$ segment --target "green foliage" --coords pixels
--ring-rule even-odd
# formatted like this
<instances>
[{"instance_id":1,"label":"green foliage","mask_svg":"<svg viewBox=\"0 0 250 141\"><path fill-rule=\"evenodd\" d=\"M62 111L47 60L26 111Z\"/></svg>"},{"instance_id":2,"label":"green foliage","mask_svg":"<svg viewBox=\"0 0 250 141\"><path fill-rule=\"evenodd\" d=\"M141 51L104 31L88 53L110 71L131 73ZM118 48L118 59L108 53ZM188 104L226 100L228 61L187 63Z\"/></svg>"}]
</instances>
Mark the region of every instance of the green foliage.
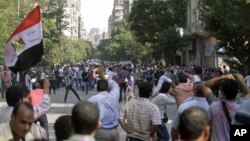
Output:
<instances>
[{"instance_id":1,"label":"green foliage","mask_svg":"<svg viewBox=\"0 0 250 141\"><path fill-rule=\"evenodd\" d=\"M224 51L219 53L226 57L225 61L234 69L238 70L243 73L250 73L250 60L249 56L250 52L250 42L249 44L250 38L250 4L245 0L202 0L201 5L202 9L202 14L201 18L206 24L206 30L210 32L210 34L214 36L219 40L219 44L218 49L222 47Z\"/></svg>"},{"instance_id":2,"label":"green foliage","mask_svg":"<svg viewBox=\"0 0 250 141\"><path fill-rule=\"evenodd\" d=\"M98 46L97 45L98 53L98 58L103 59L101 60L119 61L128 59L134 61L138 60L139 59L147 59L147 58L149 54L149 50L136 40L135 37L129 29L129 26L126 20L122 20L122 21L116 23L116 28L113 32L112 34L112 38L107 40L102 40Z\"/></svg>"},{"instance_id":3,"label":"green foliage","mask_svg":"<svg viewBox=\"0 0 250 141\"><path fill-rule=\"evenodd\" d=\"M47 59L51 61L47 63L53 64L58 63L73 63L79 61L81 61L89 57L89 45L86 41L82 40L73 40L67 37L63 36L59 39L60 41L60 45L58 46L54 46L47 56L48 57Z\"/></svg>"},{"instance_id":4,"label":"green foliage","mask_svg":"<svg viewBox=\"0 0 250 141\"><path fill-rule=\"evenodd\" d=\"M133 3L132 10L129 16L129 21L130 27L132 31L136 38L140 43L150 45L153 49L153 58L160 59L163 55L165 59L173 58L177 50L181 48L184 44L184 39L181 37L178 29L185 26L186 22L186 9L187 5L186 0L146 0L148 1L142 0L138 0Z\"/></svg>"}]
</instances>

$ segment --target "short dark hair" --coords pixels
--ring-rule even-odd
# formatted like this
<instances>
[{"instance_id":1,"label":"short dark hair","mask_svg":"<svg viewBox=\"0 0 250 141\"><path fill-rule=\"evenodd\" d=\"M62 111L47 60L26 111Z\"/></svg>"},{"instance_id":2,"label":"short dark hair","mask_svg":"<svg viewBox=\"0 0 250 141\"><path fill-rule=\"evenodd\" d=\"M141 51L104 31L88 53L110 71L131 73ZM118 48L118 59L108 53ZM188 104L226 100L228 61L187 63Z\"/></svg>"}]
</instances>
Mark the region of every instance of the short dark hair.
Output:
<instances>
[{"instance_id":1,"label":"short dark hair","mask_svg":"<svg viewBox=\"0 0 250 141\"><path fill-rule=\"evenodd\" d=\"M186 83L188 78L189 77L185 75L185 74L181 72L178 74L179 82L180 83Z\"/></svg>"},{"instance_id":2,"label":"short dark hair","mask_svg":"<svg viewBox=\"0 0 250 141\"><path fill-rule=\"evenodd\" d=\"M56 138L57 141L67 140L72 134L73 130L72 127L72 123L71 116L69 115L64 115L60 117L59 117L56 121L54 125L55 132Z\"/></svg>"},{"instance_id":3,"label":"short dark hair","mask_svg":"<svg viewBox=\"0 0 250 141\"><path fill-rule=\"evenodd\" d=\"M30 111L34 112L33 107L33 105L31 103L27 102L23 102L16 104L14 107L12 114L16 116L21 106L22 107L23 106L29 110L32 110Z\"/></svg>"},{"instance_id":4,"label":"short dark hair","mask_svg":"<svg viewBox=\"0 0 250 141\"><path fill-rule=\"evenodd\" d=\"M204 97L202 90L204 84L201 82L196 82L193 84L194 94L194 95L200 97Z\"/></svg>"},{"instance_id":5,"label":"short dark hair","mask_svg":"<svg viewBox=\"0 0 250 141\"><path fill-rule=\"evenodd\" d=\"M145 98L149 98L152 92L152 88L153 88L152 84L148 82L144 82L140 83L138 87L139 87L139 96Z\"/></svg>"},{"instance_id":6,"label":"short dark hair","mask_svg":"<svg viewBox=\"0 0 250 141\"><path fill-rule=\"evenodd\" d=\"M202 70L203 71L201 66L196 66L194 69L195 74L200 75L202 74Z\"/></svg>"},{"instance_id":7,"label":"short dark hair","mask_svg":"<svg viewBox=\"0 0 250 141\"><path fill-rule=\"evenodd\" d=\"M182 141L183 140L193 140L198 138L206 127L207 126L209 126L209 118L207 112L203 109L199 107L191 107L187 109L180 115L180 122L178 129L180 133Z\"/></svg>"},{"instance_id":8,"label":"short dark hair","mask_svg":"<svg viewBox=\"0 0 250 141\"><path fill-rule=\"evenodd\" d=\"M12 86L8 88L6 92L6 101L9 106L14 106L20 102L23 98L23 94L21 89L19 87L15 86Z\"/></svg>"},{"instance_id":9,"label":"short dark hair","mask_svg":"<svg viewBox=\"0 0 250 141\"><path fill-rule=\"evenodd\" d=\"M170 88L170 83L168 82L164 82L162 85L162 86L159 92L164 93L168 92Z\"/></svg>"},{"instance_id":10,"label":"short dark hair","mask_svg":"<svg viewBox=\"0 0 250 141\"><path fill-rule=\"evenodd\" d=\"M22 97L24 98L28 97L30 93L29 89L25 86L20 87L21 90L23 95Z\"/></svg>"},{"instance_id":11,"label":"short dark hair","mask_svg":"<svg viewBox=\"0 0 250 141\"><path fill-rule=\"evenodd\" d=\"M40 81L37 81L33 83L32 86L33 89L41 89L42 87Z\"/></svg>"},{"instance_id":12,"label":"short dark hair","mask_svg":"<svg viewBox=\"0 0 250 141\"><path fill-rule=\"evenodd\" d=\"M97 91L101 92L102 91L107 91L108 89L108 81L103 79L101 79L97 81Z\"/></svg>"},{"instance_id":13,"label":"short dark hair","mask_svg":"<svg viewBox=\"0 0 250 141\"><path fill-rule=\"evenodd\" d=\"M221 86L221 92L222 90L224 94L226 99L235 99L237 95L238 91L238 85L236 81L231 79L226 79L221 83L220 88Z\"/></svg>"},{"instance_id":14,"label":"short dark hair","mask_svg":"<svg viewBox=\"0 0 250 141\"><path fill-rule=\"evenodd\" d=\"M98 107L94 104L89 102L79 102L73 107L72 114L72 124L74 128L75 133L80 134L90 134L94 131L96 130L99 120L99 111Z\"/></svg>"}]
</instances>

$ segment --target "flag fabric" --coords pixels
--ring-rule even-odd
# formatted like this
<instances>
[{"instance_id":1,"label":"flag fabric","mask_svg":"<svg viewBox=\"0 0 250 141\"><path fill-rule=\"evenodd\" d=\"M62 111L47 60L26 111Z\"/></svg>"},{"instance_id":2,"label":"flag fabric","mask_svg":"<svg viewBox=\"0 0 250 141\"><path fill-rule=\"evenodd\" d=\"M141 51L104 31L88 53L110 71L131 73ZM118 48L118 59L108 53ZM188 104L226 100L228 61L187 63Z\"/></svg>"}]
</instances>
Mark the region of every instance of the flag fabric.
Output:
<instances>
[{"instance_id":1,"label":"flag fabric","mask_svg":"<svg viewBox=\"0 0 250 141\"><path fill-rule=\"evenodd\" d=\"M19 71L24 71L36 65L41 59L43 55L43 40L42 27L41 18L40 7L36 6L25 18L19 25L9 38L7 42L7 46L5 50L5 63L7 67L15 73Z\"/></svg>"}]
</instances>

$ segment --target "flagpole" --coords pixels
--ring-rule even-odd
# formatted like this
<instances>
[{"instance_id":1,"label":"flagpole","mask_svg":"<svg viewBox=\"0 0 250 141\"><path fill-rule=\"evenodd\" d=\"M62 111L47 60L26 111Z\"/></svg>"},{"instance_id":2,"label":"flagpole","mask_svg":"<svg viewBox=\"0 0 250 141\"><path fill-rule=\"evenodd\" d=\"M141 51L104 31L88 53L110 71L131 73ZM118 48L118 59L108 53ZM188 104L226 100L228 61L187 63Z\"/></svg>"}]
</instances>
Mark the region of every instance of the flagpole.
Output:
<instances>
[{"instance_id":1,"label":"flagpole","mask_svg":"<svg viewBox=\"0 0 250 141\"><path fill-rule=\"evenodd\" d=\"M18 20L19 20L20 8L20 0L18 0Z\"/></svg>"}]
</instances>

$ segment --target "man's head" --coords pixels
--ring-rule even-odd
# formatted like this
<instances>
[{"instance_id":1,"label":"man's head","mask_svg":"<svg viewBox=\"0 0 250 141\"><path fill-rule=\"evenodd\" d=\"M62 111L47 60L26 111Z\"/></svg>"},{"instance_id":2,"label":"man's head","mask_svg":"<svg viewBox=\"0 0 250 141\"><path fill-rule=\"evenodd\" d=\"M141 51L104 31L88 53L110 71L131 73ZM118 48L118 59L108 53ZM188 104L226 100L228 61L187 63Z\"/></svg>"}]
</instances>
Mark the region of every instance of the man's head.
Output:
<instances>
[{"instance_id":1,"label":"man's head","mask_svg":"<svg viewBox=\"0 0 250 141\"><path fill-rule=\"evenodd\" d=\"M210 126L208 114L201 108L197 107L191 107L183 112L180 116L180 123L178 129L180 133L181 137L182 140L186 140L201 141L206 141L209 139L210 133Z\"/></svg>"},{"instance_id":2,"label":"man's head","mask_svg":"<svg viewBox=\"0 0 250 141\"><path fill-rule=\"evenodd\" d=\"M138 87L139 87L139 96L145 98L149 98L150 97L152 92L152 88L153 88L151 83L145 82L141 82L143 83L140 83Z\"/></svg>"},{"instance_id":3,"label":"man's head","mask_svg":"<svg viewBox=\"0 0 250 141\"><path fill-rule=\"evenodd\" d=\"M67 140L71 135L73 131L72 124L72 120L70 115L66 115L59 117L56 121L54 125L55 133L57 141Z\"/></svg>"},{"instance_id":4,"label":"man's head","mask_svg":"<svg viewBox=\"0 0 250 141\"><path fill-rule=\"evenodd\" d=\"M186 83L188 78L183 72L181 72L178 74L179 82L180 83Z\"/></svg>"},{"instance_id":5,"label":"man's head","mask_svg":"<svg viewBox=\"0 0 250 141\"><path fill-rule=\"evenodd\" d=\"M200 66L196 66L194 69L194 73L197 75L201 75L202 73L202 67Z\"/></svg>"},{"instance_id":6,"label":"man's head","mask_svg":"<svg viewBox=\"0 0 250 141\"><path fill-rule=\"evenodd\" d=\"M38 82L33 83L32 86L33 89L41 89L42 88L41 83L37 81Z\"/></svg>"},{"instance_id":7,"label":"man's head","mask_svg":"<svg viewBox=\"0 0 250 141\"><path fill-rule=\"evenodd\" d=\"M108 89L108 81L103 79L101 79L97 81L97 91L99 92L103 91L107 91Z\"/></svg>"},{"instance_id":8,"label":"man's head","mask_svg":"<svg viewBox=\"0 0 250 141\"><path fill-rule=\"evenodd\" d=\"M27 87L24 86L19 89L22 91L23 97L22 95L23 99L21 99L25 102L30 102L30 92Z\"/></svg>"},{"instance_id":9,"label":"man's head","mask_svg":"<svg viewBox=\"0 0 250 141\"><path fill-rule=\"evenodd\" d=\"M34 115L33 106L29 103L25 102L23 103L18 103L18 104L14 106L13 112L11 116L10 124L12 132L14 136L15 137L20 138L24 138L26 134L30 131L31 126L34 120Z\"/></svg>"},{"instance_id":10,"label":"man's head","mask_svg":"<svg viewBox=\"0 0 250 141\"><path fill-rule=\"evenodd\" d=\"M221 86L221 91L223 94L225 98L226 99L230 100L231 99L235 99L237 95L238 91L238 85L236 81L231 79L226 79L221 83L220 88Z\"/></svg>"},{"instance_id":11,"label":"man's head","mask_svg":"<svg viewBox=\"0 0 250 141\"><path fill-rule=\"evenodd\" d=\"M16 86L11 86L13 87L8 88L6 92L6 101L9 106L14 106L20 102L22 101L23 95L23 94L20 88Z\"/></svg>"},{"instance_id":12,"label":"man's head","mask_svg":"<svg viewBox=\"0 0 250 141\"><path fill-rule=\"evenodd\" d=\"M160 93L168 93L168 92L170 88L170 83L166 82L165 81L162 85L161 90L160 88Z\"/></svg>"},{"instance_id":13,"label":"man's head","mask_svg":"<svg viewBox=\"0 0 250 141\"><path fill-rule=\"evenodd\" d=\"M100 125L99 120L99 110L97 106L95 104L87 102L80 102L75 105L72 111L72 123L74 130L76 134L81 134L88 135L93 134L95 130L99 128Z\"/></svg>"},{"instance_id":14,"label":"man's head","mask_svg":"<svg viewBox=\"0 0 250 141\"><path fill-rule=\"evenodd\" d=\"M197 82L195 83L194 83L193 87L193 91L194 95L199 97L203 97L202 86L203 88L203 83L201 82Z\"/></svg>"}]
</instances>

